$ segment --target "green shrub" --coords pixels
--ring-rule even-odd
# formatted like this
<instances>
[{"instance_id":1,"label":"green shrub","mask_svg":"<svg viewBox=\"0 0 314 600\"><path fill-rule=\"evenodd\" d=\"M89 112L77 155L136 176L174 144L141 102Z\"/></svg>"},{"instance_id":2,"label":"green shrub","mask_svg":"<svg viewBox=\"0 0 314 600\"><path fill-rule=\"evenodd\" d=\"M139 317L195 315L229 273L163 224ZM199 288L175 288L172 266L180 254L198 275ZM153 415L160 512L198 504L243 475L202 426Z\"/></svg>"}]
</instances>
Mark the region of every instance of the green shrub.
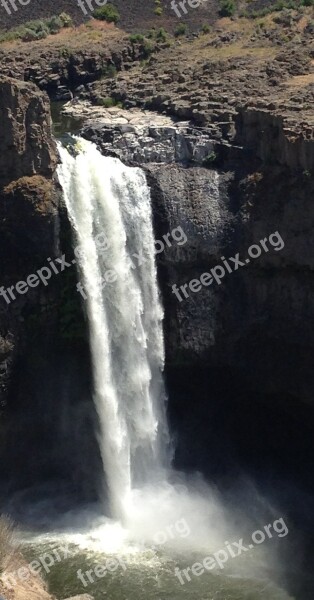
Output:
<instances>
[{"instance_id":1,"label":"green shrub","mask_svg":"<svg viewBox=\"0 0 314 600\"><path fill-rule=\"evenodd\" d=\"M49 32L49 26L47 21L37 20L33 20L35 21L30 21L25 23L22 27L23 28L31 29L37 33L42 31Z\"/></svg>"},{"instance_id":2,"label":"green shrub","mask_svg":"<svg viewBox=\"0 0 314 600\"><path fill-rule=\"evenodd\" d=\"M133 34L129 36L129 40L133 43L138 43L142 44L145 58L149 58L148 57L153 51L154 50L154 46L149 39L145 38L142 34Z\"/></svg>"},{"instance_id":3,"label":"green shrub","mask_svg":"<svg viewBox=\"0 0 314 600\"><path fill-rule=\"evenodd\" d=\"M236 6L234 0L220 0L220 4L219 15L223 17L225 16L229 17L234 15L236 10Z\"/></svg>"},{"instance_id":4,"label":"green shrub","mask_svg":"<svg viewBox=\"0 0 314 600\"><path fill-rule=\"evenodd\" d=\"M49 28L46 22L38 20L33 20L35 21L26 22L25 25L18 27L15 31L15 39L20 39L23 41L31 41L36 40L43 39L49 35Z\"/></svg>"},{"instance_id":5,"label":"green shrub","mask_svg":"<svg viewBox=\"0 0 314 600\"><path fill-rule=\"evenodd\" d=\"M145 58L148 58L153 51L154 50L154 46L149 40L145 40L144 44L143 45L144 54Z\"/></svg>"},{"instance_id":6,"label":"green shrub","mask_svg":"<svg viewBox=\"0 0 314 600\"><path fill-rule=\"evenodd\" d=\"M207 24L203 24L201 30L203 34L206 34L210 32L211 31L211 27Z\"/></svg>"},{"instance_id":7,"label":"green shrub","mask_svg":"<svg viewBox=\"0 0 314 600\"><path fill-rule=\"evenodd\" d=\"M52 16L51 18L43 20L35 20L27 22L21 26L5 32L0 33L0 42L11 41L18 39L26 42L29 41L44 39L48 35L57 33L64 27L68 27L72 22L71 17L65 13L63 13L59 16Z\"/></svg>"},{"instance_id":8,"label":"green shrub","mask_svg":"<svg viewBox=\"0 0 314 600\"><path fill-rule=\"evenodd\" d=\"M251 11L242 11L241 16L248 18L254 18L252 19L263 17L273 12L280 12L286 10L296 10L303 6L307 7L314 6L314 0L278 0L270 5L259 10ZM279 20L274 22L280 22Z\"/></svg>"},{"instance_id":9,"label":"green shrub","mask_svg":"<svg viewBox=\"0 0 314 600\"><path fill-rule=\"evenodd\" d=\"M162 7L158 6L154 9L154 14L158 16L161 16L163 12L163 11Z\"/></svg>"},{"instance_id":10,"label":"green shrub","mask_svg":"<svg viewBox=\"0 0 314 600\"><path fill-rule=\"evenodd\" d=\"M187 25L184 23L180 23L175 30L175 32L174 33L176 37L178 37L186 34L187 30Z\"/></svg>"},{"instance_id":11,"label":"green shrub","mask_svg":"<svg viewBox=\"0 0 314 600\"><path fill-rule=\"evenodd\" d=\"M72 19L70 15L64 12L60 14L59 17L63 24L63 27L71 27L73 24Z\"/></svg>"},{"instance_id":12,"label":"green shrub","mask_svg":"<svg viewBox=\"0 0 314 600\"><path fill-rule=\"evenodd\" d=\"M149 30L147 34L147 38L152 39L156 37L156 30L157 29L153 28Z\"/></svg>"},{"instance_id":13,"label":"green shrub","mask_svg":"<svg viewBox=\"0 0 314 600\"><path fill-rule=\"evenodd\" d=\"M116 23L120 20L120 15L116 7L109 3L109 4L106 5L102 7L100 7L94 10L92 14L94 18L100 20L104 20L108 22L112 22Z\"/></svg>"},{"instance_id":14,"label":"green shrub","mask_svg":"<svg viewBox=\"0 0 314 600\"><path fill-rule=\"evenodd\" d=\"M35 30L27 28L23 28L25 29L20 31L20 39L25 42L32 41L40 39L43 39L48 35L43 32L38 32L38 34Z\"/></svg>"},{"instance_id":15,"label":"green shrub","mask_svg":"<svg viewBox=\"0 0 314 600\"><path fill-rule=\"evenodd\" d=\"M156 33L156 39L163 42L167 41L167 33L164 28L160 28Z\"/></svg>"},{"instance_id":16,"label":"green shrub","mask_svg":"<svg viewBox=\"0 0 314 600\"><path fill-rule=\"evenodd\" d=\"M130 42L133 43L140 43L144 41L144 35L140 34L131 34L129 37Z\"/></svg>"},{"instance_id":17,"label":"green shrub","mask_svg":"<svg viewBox=\"0 0 314 600\"><path fill-rule=\"evenodd\" d=\"M62 29L64 25L63 22L60 17L56 16L52 16L47 22L47 25L50 33L52 34L56 34L57 33Z\"/></svg>"}]
</instances>

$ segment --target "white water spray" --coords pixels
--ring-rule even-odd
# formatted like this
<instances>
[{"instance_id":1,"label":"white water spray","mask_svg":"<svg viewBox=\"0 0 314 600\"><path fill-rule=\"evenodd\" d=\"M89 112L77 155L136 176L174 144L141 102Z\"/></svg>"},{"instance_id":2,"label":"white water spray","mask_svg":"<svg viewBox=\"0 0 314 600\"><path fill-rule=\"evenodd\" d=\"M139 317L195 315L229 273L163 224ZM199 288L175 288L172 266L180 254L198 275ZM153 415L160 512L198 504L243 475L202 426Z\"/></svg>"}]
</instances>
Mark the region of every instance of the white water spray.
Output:
<instances>
[{"instance_id":1,"label":"white water spray","mask_svg":"<svg viewBox=\"0 0 314 600\"><path fill-rule=\"evenodd\" d=\"M129 510L132 489L163 480L167 462L168 432L165 411L165 392L163 384L164 348L162 326L163 311L159 301L156 271L150 194L142 169L125 167L118 159L102 156L94 144L80 138L75 145L79 152L70 152L59 144L62 162L59 173L69 216L80 250L79 266L85 295L89 325L94 378L95 401L100 423L99 441L108 493L111 516L124 521Z\"/></svg>"}]
</instances>

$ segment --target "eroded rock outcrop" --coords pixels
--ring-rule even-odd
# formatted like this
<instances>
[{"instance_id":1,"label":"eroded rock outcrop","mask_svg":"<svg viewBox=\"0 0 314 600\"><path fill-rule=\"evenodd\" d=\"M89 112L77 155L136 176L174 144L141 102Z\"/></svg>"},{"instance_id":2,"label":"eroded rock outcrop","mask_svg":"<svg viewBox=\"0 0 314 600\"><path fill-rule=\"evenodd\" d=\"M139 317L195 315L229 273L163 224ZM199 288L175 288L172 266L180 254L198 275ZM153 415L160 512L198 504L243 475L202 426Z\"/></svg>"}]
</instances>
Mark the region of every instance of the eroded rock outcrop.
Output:
<instances>
[{"instance_id":1,"label":"eroded rock outcrop","mask_svg":"<svg viewBox=\"0 0 314 600\"><path fill-rule=\"evenodd\" d=\"M125 163L130 165L134 164L139 165L150 163L158 163L169 164L178 162L188 164L203 164L213 152L214 144L205 131L195 128L192 123L179 121L168 116L151 111L144 111L134 108L127 110L117 107L106 108L94 107L87 101L75 100L66 104L62 111L64 115L72 117L84 123L81 132L82 136L98 145L104 155L115 156Z\"/></svg>"},{"instance_id":2,"label":"eroded rock outcrop","mask_svg":"<svg viewBox=\"0 0 314 600\"><path fill-rule=\"evenodd\" d=\"M35 85L28 85L23 82L0 76L0 119L1 123L0 138L1 153L0 158L0 181L2 185L24 176L40 175L50 177L53 173L57 163L57 155L55 145L51 138L49 101L47 96L39 91Z\"/></svg>"}]
</instances>

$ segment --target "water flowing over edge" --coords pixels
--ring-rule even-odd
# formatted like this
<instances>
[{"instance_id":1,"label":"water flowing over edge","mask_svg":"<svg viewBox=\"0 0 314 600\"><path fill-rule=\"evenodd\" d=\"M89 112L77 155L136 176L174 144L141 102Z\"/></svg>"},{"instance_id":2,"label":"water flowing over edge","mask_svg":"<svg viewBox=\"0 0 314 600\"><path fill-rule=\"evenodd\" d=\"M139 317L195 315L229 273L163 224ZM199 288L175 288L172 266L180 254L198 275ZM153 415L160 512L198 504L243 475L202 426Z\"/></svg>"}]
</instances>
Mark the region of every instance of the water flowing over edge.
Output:
<instances>
[{"instance_id":1,"label":"water flowing over edge","mask_svg":"<svg viewBox=\"0 0 314 600\"><path fill-rule=\"evenodd\" d=\"M62 164L58 171L70 220L79 249L77 254L81 283L80 290L86 302L94 378L94 399L100 422L99 444L104 468L104 511L110 518L87 512L83 532L74 527L65 533L66 540L86 549L103 552L140 552L140 562L144 560L142 549L163 536L171 552L192 552L209 551L228 543L225 538L236 538L254 528L254 520L243 513L241 507L233 515L224 505L219 494L199 477L190 478L171 471L171 447L166 415L166 397L162 373L164 365L163 314L158 292L150 193L142 169L126 167L117 159L102 156L91 142L74 137L70 152L59 143ZM243 561L230 571L231 576L257 577L278 559L264 547L259 549L253 561ZM260 505L260 516L264 512L263 499L252 489L255 506ZM187 534L175 537L172 532L180 525ZM267 506L267 511L273 512L272 506Z\"/></svg>"},{"instance_id":2,"label":"water flowing over edge","mask_svg":"<svg viewBox=\"0 0 314 600\"><path fill-rule=\"evenodd\" d=\"M165 406L165 392L162 375L164 363L164 347L162 325L163 314L158 292L150 195L144 174L140 169L126 167L118 159L102 156L92 142L78 138L75 145L76 151L71 153L59 143L59 150L62 161L58 171L69 216L79 248L79 265L89 323L94 379L95 401L100 423L99 443L103 462L111 516L124 521L129 511L132 490L165 478L165 469L169 462L167 455L169 440Z\"/></svg>"}]
</instances>

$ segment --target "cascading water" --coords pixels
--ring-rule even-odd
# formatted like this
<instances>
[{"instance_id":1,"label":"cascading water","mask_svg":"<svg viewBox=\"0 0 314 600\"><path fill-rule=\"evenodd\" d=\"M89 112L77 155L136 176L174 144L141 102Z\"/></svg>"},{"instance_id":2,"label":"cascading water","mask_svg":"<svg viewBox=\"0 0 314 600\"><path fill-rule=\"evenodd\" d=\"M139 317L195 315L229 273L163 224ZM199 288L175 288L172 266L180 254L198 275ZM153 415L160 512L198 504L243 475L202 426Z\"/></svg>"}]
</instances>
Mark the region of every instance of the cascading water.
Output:
<instances>
[{"instance_id":1,"label":"cascading water","mask_svg":"<svg viewBox=\"0 0 314 600\"><path fill-rule=\"evenodd\" d=\"M175 568L176 555L195 561L195 551L200 555L225 547L225 540L243 538L249 526L249 518L242 519L237 510L233 519L215 491L198 478L189 479L170 470L170 446L166 415L165 391L163 383L164 349L162 326L163 312L159 301L155 260L155 251L149 190L142 169L125 167L119 160L102 156L93 143L74 137L68 149L58 144L62 162L58 173L77 244L75 250L81 275L80 292L86 301L93 364L95 401L100 423L99 443L107 486L105 497L109 505L101 514L88 511L79 517L84 530L77 530L75 515L66 515L67 531L63 534L66 540L84 549L113 553L124 552L129 558L136 554L134 570L130 561L128 570L119 579L116 598L121 598L125 578L129 578L135 597L142 597L143 585L138 570L138 564L151 587L150 575L153 564L158 574L158 594L161 579L171 586L164 598L182 599L182 584L168 578L168 570ZM222 584L226 597L238 598L236 587L225 570L225 577L219 577L219 585L211 573L193 584L193 597L214 596ZM260 547L255 561L228 564L228 572L234 576L251 576L268 566L268 555ZM257 584L255 600L287 599L287 595L269 591L265 597ZM168 546L162 561L154 554L156 541L158 546ZM103 590L100 583L97 600L103 598ZM237 529L241 520L241 536ZM155 591L146 597L155 598Z\"/></svg>"},{"instance_id":2,"label":"cascading water","mask_svg":"<svg viewBox=\"0 0 314 600\"><path fill-rule=\"evenodd\" d=\"M99 441L107 486L111 517L124 521L128 510L132 489L146 485L163 478L168 459L169 439L165 412L165 393L162 376L164 361L164 350L162 324L163 313L158 294L150 196L144 173L138 168L125 167L118 159L102 156L93 143L77 138L71 153L59 143L62 163L58 169L70 220L76 236L82 285L81 292L85 298L89 322L94 378L95 401L100 423Z\"/></svg>"},{"instance_id":3,"label":"cascading water","mask_svg":"<svg viewBox=\"0 0 314 600\"><path fill-rule=\"evenodd\" d=\"M109 505L99 510L99 503L72 510L51 517L49 532L39 533L30 539L41 553L48 551L47 544L64 542L75 549L76 573L68 591L71 595L91 584L94 600L102 600L105 595L115 600L140 598L181 600L191 598L251 598L255 600L292 600L269 580L277 561L281 537L259 546L258 541L244 557L235 554L233 540L249 541L254 530L263 530L262 524L272 522L279 514L246 483L245 510L234 501L226 505L215 487L207 485L200 476L176 473L170 469L171 458L162 372L164 363L162 324L163 313L158 296L150 196L144 174L140 169L125 167L119 160L102 156L93 144L79 138L73 138L69 148L58 145L62 161L59 176L77 244L75 251L81 276L80 293L84 296L89 325L94 378L94 395L100 423L99 442L107 487L104 497ZM217 554L223 565L212 573L212 565L199 577L205 559ZM119 568L113 575L97 562L109 557L110 564L120 556ZM60 562L57 579L68 583L71 577ZM214 193L218 196L218 177L214 177ZM38 514L42 515L42 503L38 503ZM197 573L186 564L197 566ZM60 589L59 597L64 596L64 589ZM90 559L96 567L91 569Z\"/></svg>"}]
</instances>

